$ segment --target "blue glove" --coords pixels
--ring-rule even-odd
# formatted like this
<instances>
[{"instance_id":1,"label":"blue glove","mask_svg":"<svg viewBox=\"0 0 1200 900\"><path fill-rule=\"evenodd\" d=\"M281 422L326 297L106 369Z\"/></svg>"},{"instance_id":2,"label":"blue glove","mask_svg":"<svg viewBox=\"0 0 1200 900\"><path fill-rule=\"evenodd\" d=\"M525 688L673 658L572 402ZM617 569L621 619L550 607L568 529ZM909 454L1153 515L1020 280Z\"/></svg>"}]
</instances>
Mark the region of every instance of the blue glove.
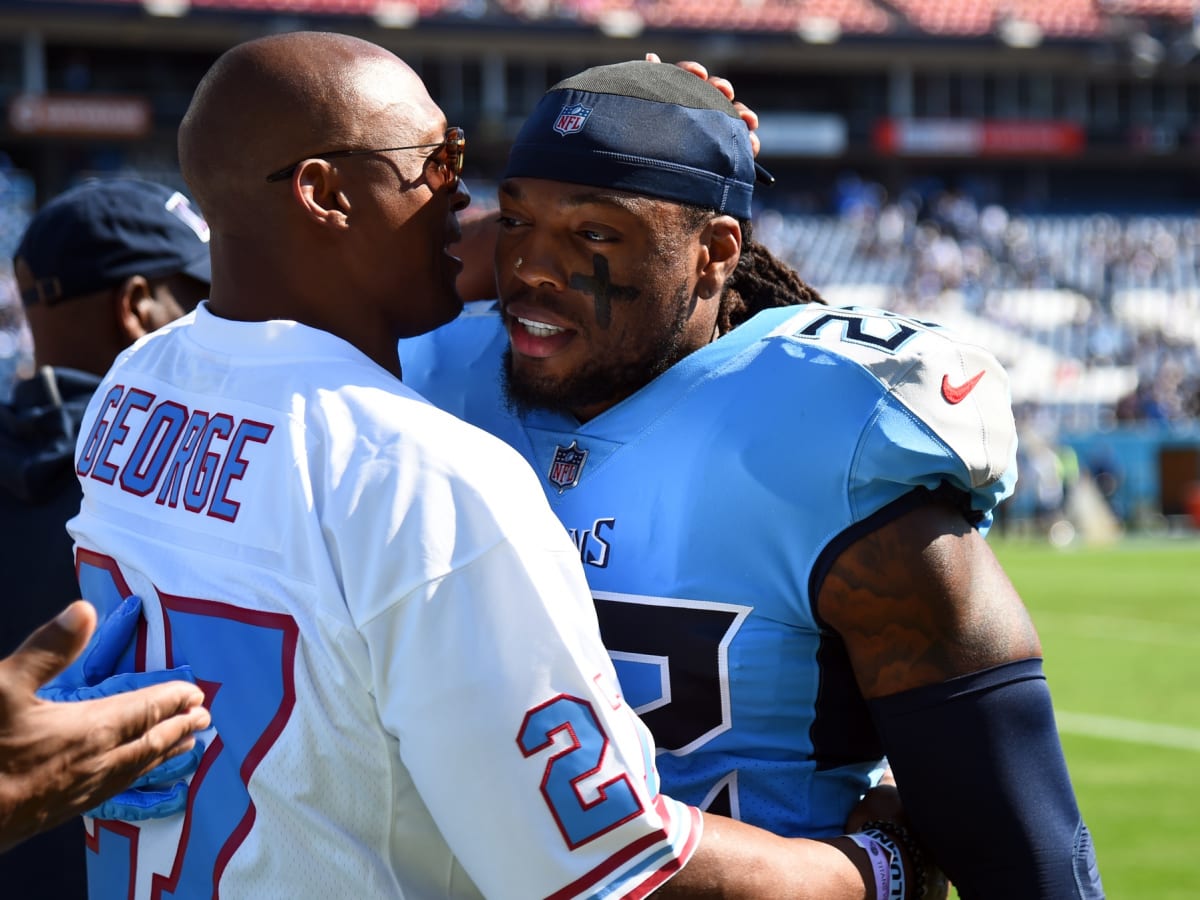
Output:
<instances>
[{"instance_id":1,"label":"blue glove","mask_svg":"<svg viewBox=\"0 0 1200 900\"><path fill-rule=\"evenodd\" d=\"M184 811L187 803L187 784L183 779L197 769L206 744L198 739L190 751L166 761L137 779L129 788L83 814L96 818L131 822L168 817Z\"/></svg>"},{"instance_id":2,"label":"blue glove","mask_svg":"<svg viewBox=\"0 0 1200 900\"><path fill-rule=\"evenodd\" d=\"M141 613L141 599L130 595L99 626L79 664L72 666L37 692L42 699L57 702L70 702L97 699L169 681L184 680L195 684L195 678L189 665L151 672L114 673L119 661L132 642ZM191 751L168 760L141 776L126 790L84 814L98 818L135 822L148 819L168 817L184 810L187 799L187 785L183 780L198 767L205 745L198 739Z\"/></svg>"}]
</instances>

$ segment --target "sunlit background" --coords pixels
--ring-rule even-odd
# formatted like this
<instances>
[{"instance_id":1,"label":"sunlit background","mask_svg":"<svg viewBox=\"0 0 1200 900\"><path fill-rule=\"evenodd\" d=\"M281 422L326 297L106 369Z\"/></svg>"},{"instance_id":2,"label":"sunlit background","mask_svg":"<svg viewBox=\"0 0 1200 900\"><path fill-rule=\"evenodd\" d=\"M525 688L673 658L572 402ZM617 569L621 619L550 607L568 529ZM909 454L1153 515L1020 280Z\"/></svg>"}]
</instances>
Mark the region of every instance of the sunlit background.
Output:
<instances>
[{"instance_id":1,"label":"sunlit background","mask_svg":"<svg viewBox=\"0 0 1200 900\"><path fill-rule=\"evenodd\" d=\"M334 30L362 36L395 51L420 73L449 118L469 133L466 176L477 202L487 205L514 129L548 85L587 66L659 53L664 60L697 59L727 78L761 118L762 162L778 180L757 195L756 234L834 303L880 306L946 324L995 351L1010 372L1021 435L1021 479L990 537L1034 614L1043 642L1071 766L1111 898L1200 897L1195 772L1200 754L1200 433L1200 6L1192 0L313 0L101 0L62 2L4 1L0 19L0 395L33 364L9 263L26 221L41 202L90 175L134 174L179 186L174 131L200 76L224 49L253 36L294 29Z\"/></svg>"}]
</instances>

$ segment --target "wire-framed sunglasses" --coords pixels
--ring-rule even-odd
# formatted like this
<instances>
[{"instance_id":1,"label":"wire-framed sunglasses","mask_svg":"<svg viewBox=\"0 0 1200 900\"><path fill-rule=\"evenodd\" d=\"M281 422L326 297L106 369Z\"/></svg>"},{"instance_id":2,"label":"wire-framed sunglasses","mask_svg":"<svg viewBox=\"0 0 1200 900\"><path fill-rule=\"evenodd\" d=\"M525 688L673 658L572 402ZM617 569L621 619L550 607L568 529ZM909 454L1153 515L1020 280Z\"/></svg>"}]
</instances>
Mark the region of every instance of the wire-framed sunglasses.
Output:
<instances>
[{"instance_id":1,"label":"wire-framed sunglasses","mask_svg":"<svg viewBox=\"0 0 1200 900\"><path fill-rule=\"evenodd\" d=\"M266 182L277 182L289 179L304 160L311 159L327 159L414 149L430 149L434 151L429 158L439 157L434 161L450 189L455 186L461 174L464 160L466 139L464 129L456 126L448 127L443 141L437 143L383 148L338 150L311 154L266 176Z\"/></svg>"}]
</instances>

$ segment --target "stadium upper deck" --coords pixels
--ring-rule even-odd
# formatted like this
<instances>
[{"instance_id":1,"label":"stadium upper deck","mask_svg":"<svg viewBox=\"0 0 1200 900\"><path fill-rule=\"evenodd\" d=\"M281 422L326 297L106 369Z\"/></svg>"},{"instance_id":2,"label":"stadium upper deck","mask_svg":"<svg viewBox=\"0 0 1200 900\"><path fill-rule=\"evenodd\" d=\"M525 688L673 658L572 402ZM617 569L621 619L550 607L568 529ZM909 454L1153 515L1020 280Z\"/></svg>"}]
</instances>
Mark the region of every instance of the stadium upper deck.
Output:
<instances>
[{"instance_id":1,"label":"stadium upper deck","mask_svg":"<svg viewBox=\"0 0 1200 900\"><path fill-rule=\"evenodd\" d=\"M915 33L964 37L990 34L1006 21L1028 22L1049 38L1097 38L1131 17L1190 23L1195 13L1194 0L1059 0L1051 4L1040 0L742 0L719 4L706 0L454 0L79 0L56 5L144 6L161 14L176 15L192 10L226 10L338 16L378 16L381 20L416 21L464 15L476 18L507 15L517 19L573 19L582 24L600 24L615 14L631 14L641 19L644 27L695 29L731 28L747 31L794 31L815 19L835 22L839 35L902 35Z\"/></svg>"},{"instance_id":2,"label":"stadium upper deck","mask_svg":"<svg viewBox=\"0 0 1200 900\"><path fill-rule=\"evenodd\" d=\"M487 176L499 167L516 123L549 83L582 67L657 51L666 59L698 58L730 78L764 119L764 162L784 176L791 169L830 178L847 165L887 183L919 174L927 162L942 171L983 163L995 172L1015 166L1037 173L1094 172L1098 185L1113 181L1113 172L1149 163L1194 175L1200 153L1200 29L1193 26L1193 0L741 0L719 3L708 0L8 0L0 5L0 101L9 111L4 146L19 166L33 170L40 193L58 191L78 170L122 165L171 167L175 125L199 76L224 48L256 34L299 28L338 29L377 41L413 63L450 116L472 134L471 163ZM125 134L103 133L105 124L135 122Z\"/></svg>"}]
</instances>

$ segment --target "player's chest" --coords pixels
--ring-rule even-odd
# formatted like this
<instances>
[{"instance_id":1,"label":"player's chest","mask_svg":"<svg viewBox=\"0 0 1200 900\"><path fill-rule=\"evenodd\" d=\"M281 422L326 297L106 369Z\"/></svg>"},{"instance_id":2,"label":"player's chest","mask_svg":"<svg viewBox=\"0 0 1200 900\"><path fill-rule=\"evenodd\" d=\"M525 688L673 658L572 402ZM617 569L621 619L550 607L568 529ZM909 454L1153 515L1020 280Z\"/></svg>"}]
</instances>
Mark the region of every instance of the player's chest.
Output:
<instances>
[{"instance_id":1,"label":"player's chest","mask_svg":"<svg viewBox=\"0 0 1200 900\"><path fill-rule=\"evenodd\" d=\"M818 552L824 525L801 514L793 499L762 488L746 472L721 472L701 448L685 448L651 442L638 447L597 443L573 434L545 441L537 453L530 455L549 503L576 546L587 579L596 591L613 591L629 595L684 598L754 608L780 620L808 623L807 600L803 595L809 562Z\"/></svg>"}]
</instances>

